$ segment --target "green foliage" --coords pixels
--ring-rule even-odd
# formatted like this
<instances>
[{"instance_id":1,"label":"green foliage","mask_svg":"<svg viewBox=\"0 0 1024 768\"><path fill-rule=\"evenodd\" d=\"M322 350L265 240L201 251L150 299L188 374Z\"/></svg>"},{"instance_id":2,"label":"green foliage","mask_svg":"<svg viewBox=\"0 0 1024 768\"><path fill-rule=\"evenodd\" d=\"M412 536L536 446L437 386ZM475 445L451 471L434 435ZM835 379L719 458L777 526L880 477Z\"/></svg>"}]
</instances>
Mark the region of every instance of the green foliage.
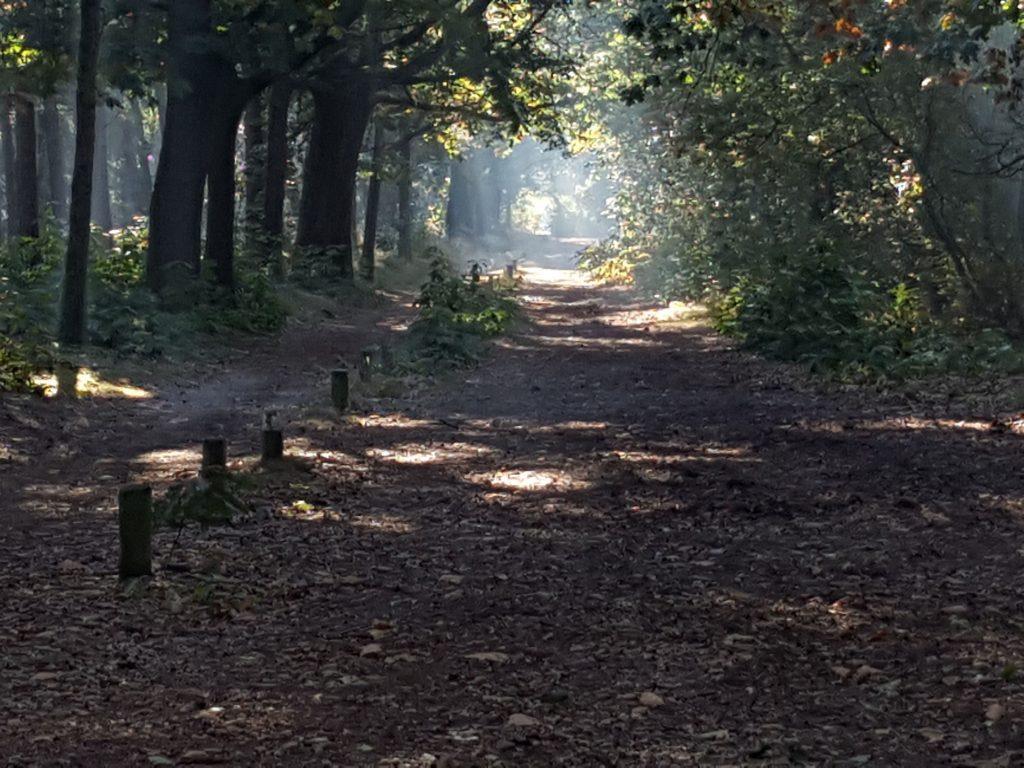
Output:
<instances>
[{"instance_id":1,"label":"green foliage","mask_svg":"<svg viewBox=\"0 0 1024 768\"><path fill-rule=\"evenodd\" d=\"M486 352L486 340L505 333L518 316L518 306L514 297L515 286L506 280L489 283L467 280L454 271L447 256L438 249L432 249L430 273L420 292L417 302L419 317L409 330L417 358L439 367L472 365Z\"/></svg>"},{"instance_id":2,"label":"green foliage","mask_svg":"<svg viewBox=\"0 0 1024 768\"><path fill-rule=\"evenodd\" d=\"M10 338L0 337L0 392L34 392L38 389L33 383L33 377L38 369L32 349Z\"/></svg>"},{"instance_id":3,"label":"green foliage","mask_svg":"<svg viewBox=\"0 0 1024 768\"><path fill-rule=\"evenodd\" d=\"M756 281L746 276L712 302L712 318L717 330L740 340L744 346L777 359L802 363L814 370L847 380L869 381L914 379L944 373L970 374L1024 371L1024 354L1014 348L1004 333L991 329L958 332L929 320L916 290L901 282L888 292L826 256L824 261L810 261L780 268Z\"/></svg>"},{"instance_id":4,"label":"green foliage","mask_svg":"<svg viewBox=\"0 0 1024 768\"><path fill-rule=\"evenodd\" d=\"M253 272L242 272L236 276L234 291L227 292L207 279L205 298L194 310L198 330L208 333L220 333L227 330L258 334L276 332L283 327L287 318L287 310L278 297L267 275L263 271Z\"/></svg>"},{"instance_id":5,"label":"green foliage","mask_svg":"<svg viewBox=\"0 0 1024 768\"><path fill-rule=\"evenodd\" d=\"M342 260L347 258L351 261L351 253L339 247L331 248L308 248L296 248L289 279L304 289L321 291L328 287L352 283L351 272L347 272L339 265Z\"/></svg>"},{"instance_id":6,"label":"green foliage","mask_svg":"<svg viewBox=\"0 0 1024 768\"><path fill-rule=\"evenodd\" d=\"M33 377L36 372L52 365L52 353L48 344L55 314L55 298L59 289L59 265L64 248L51 227L45 227L41 238L8 243L0 249L0 391L34 391Z\"/></svg>"},{"instance_id":7,"label":"green foliage","mask_svg":"<svg viewBox=\"0 0 1024 768\"><path fill-rule=\"evenodd\" d=\"M212 477L201 477L189 483L172 486L164 497L154 504L154 521L156 525L179 529L191 524L197 524L203 528L230 524L236 515L246 512L245 503L234 494L236 484L230 476L219 475Z\"/></svg>"},{"instance_id":8,"label":"green foliage","mask_svg":"<svg viewBox=\"0 0 1024 768\"><path fill-rule=\"evenodd\" d=\"M151 357L159 355L163 348L158 302L144 284L144 267L148 233L144 226L137 225L114 233L112 242L100 234L95 234L92 244L90 286L90 338L94 344L128 354Z\"/></svg>"}]
</instances>

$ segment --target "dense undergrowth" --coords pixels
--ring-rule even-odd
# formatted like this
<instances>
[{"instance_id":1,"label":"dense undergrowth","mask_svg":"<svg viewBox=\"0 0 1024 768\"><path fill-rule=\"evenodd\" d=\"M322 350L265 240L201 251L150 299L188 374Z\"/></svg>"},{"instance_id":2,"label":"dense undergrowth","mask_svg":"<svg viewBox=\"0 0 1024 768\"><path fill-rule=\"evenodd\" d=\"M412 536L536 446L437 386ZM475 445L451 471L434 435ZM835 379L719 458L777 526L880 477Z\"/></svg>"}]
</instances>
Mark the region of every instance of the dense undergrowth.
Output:
<instances>
[{"instance_id":1,"label":"dense undergrowth","mask_svg":"<svg viewBox=\"0 0 1024 768\"><path fill-rule=\"evenodd\" d=\"M802 363L815 372L847 381L873 382L910 380L945 374L972 375L1024 372L1024 349L1004 331L976 323L952 306L941 317L928 309L923 287L904 280L884 282L845 264L829 243L820 243L792 256L782 255L768 268L756 271L715 269L696 255L664 249L645 256L607 243L589 250L580 263L601 280L635 283L642 292L669 300L679 299L703 302L709 309L714 328L740 342L744 347L778 360Z\"/></svg>"},{"instance_id":2,"label":"dense undergrowth","mask_svg":"<svg viewBox=\"0 0 1024 768\"><path fill-rule=\"evenodd\" d=\"M231 332L268 333L281 328L287 315L264 271L241 268L235 289L229 293L218 288L210 277L203 274L187 303L175 311L166 310L143 282L147 230L142 223L106 235L94 234L91 245L89 290L88 343L121 356L154 358L190 347L197 336ZM56 317L65 244L54 227L47 227L40 238L5 244L0 254L0 391L34 391L34 376L41 370L50 369L66 352L55 343Z\"/></svg>"},{"instance_id":3,"label":"dense undergrowth","mask_svg":"<svg viewBox=\"0 0 1024 768\"><path fill-rule=\"evenodd\" d=\"M144 270L147 232L143 221L132 227L93 237L90 258L88 343L116 356L149 359L188 353L200 338L213 339L231 333L268 334L281 330L291 311L299 311L311 292L348 305L382 300L370 285L345 279L332 265L331 254L298 259L287 280L271 275L272 269L240 254L235 287L230 293L217 286L211 274L202 274L189 293L174 302L172 312L146 287ZM487 340L506 331L517 315L513 281L483 282L459 276L447 254L435 247L425 247L421 256L408 263L385 265L377 281L403 291L419 284L418 317L408 335L403 358L415 370L430 371L473 364L486 352ZM0 251L0 391L35 392L38 373L53 369L71 351L62 349L55 341L62 261L66 245L54 227L47 227L41 238L6 244Z\"/></svg>"}]
</instances>

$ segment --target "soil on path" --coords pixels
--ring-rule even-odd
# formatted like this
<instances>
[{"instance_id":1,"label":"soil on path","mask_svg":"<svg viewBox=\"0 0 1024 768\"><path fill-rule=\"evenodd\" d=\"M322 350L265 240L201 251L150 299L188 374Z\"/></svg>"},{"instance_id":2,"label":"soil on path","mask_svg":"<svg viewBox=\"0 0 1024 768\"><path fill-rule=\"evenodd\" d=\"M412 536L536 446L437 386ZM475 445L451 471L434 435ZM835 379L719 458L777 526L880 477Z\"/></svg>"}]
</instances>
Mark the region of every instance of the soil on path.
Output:
<instances>
[{"instance_id":1,"label":"soil on path","mask_svg":"<svg viewBox=\"0 0 1024 768\"><path fill-rule=\"evenodd\" d=\"M51 417L20 400L6 416L5 514L13 521L0 535L0 757L7 765L222 765L353 766L1020 765L1024 760L1021 442L1012 425L971 419L967 413L815 391L781 369L736 352L695 319L677 318L618 289L594 289L556 262L531 267L523 296L531 324L499 346L487 364L411 396L367 402L367 412L338 420L321 400L322 371L367 340L352 328L394 325L395 317L322 324L304 362L296 348L314 329L292 331L279 348L255 354L231 385L241 402L202 399L200 386L149 403L74 404L63 435L72 457L38 451ZM227 432L259 512L232 528L157 537L157 578L124 590L114 584L116 541L109 499L128 475L168 482L194 461L194 440L215 427ZM269 402L284 409L294 464L275 473L254 470L251 413Z\"/></svg>"}]
</instances>

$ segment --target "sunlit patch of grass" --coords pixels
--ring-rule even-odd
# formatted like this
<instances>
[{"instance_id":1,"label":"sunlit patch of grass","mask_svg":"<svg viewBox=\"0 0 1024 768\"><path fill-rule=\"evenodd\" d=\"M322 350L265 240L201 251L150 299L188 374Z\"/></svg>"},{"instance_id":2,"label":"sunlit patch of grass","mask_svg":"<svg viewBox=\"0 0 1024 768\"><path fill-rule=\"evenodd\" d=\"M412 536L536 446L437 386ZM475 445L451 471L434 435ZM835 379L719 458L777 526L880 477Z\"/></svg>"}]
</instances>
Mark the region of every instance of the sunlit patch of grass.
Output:
<instances>
[{"instance_id":1,"label":"sunlit patch of grass","mask_svg":"<svg viewBox=\"0 0 1024 768\"><path fill-rule=\"evenodd\" d=\"M119 399L142 400L151 399L155 396L151 391L122 380L108 380L95 370L87 368L61 370L48 374L41 374L33 378L33 383L47 398L62 395L103 399ZM68 391L73 386L74 392Z\"/></svg>"}]
</instances>

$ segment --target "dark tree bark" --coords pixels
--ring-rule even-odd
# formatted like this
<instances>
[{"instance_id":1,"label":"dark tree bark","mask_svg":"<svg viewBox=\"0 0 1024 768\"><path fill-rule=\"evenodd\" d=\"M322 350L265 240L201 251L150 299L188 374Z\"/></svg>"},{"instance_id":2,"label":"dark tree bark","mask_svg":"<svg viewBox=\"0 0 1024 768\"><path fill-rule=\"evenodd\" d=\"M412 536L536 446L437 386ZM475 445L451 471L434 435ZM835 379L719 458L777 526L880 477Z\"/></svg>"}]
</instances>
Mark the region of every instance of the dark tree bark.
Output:
<instances>
[{"instance_id":1,"label":"dark tree bark","mask_svg":"<svg viewBox=\"0 0 1024 768\"><path fill-rule=\"evenodd\" d=\"M91 210L91 191L93 172L96 123L96 83L101 31L100 0L82 0L78 72L77 79L75 152L69 218L69 237L62 294L59 336L62 341L69 344L83 343L86 335L86 293Z\"/></svg>"},{"instance_id":2,"label":"dark tree bark","mask_svg":"<svg viewBox=\"0 0 1024 768\"><path fill-rule=\"evenodd\" d=\"M25 95L16 94L14 99L15 115L15 191L16 227L13 232L14 237L38 238L40 231L37 150L36 110L33 101Z\"/></svg>"},{"instance_id":3,"label":"dark tree bark","mask_svg":"<svg viewBox=\"0 0 1024 768\"><path fill-rule=\"evenodd\" d=\"M265 184L263 223L267 245L270 249L268 256L277 256L272 261L276 273L283 272L280 255L283 246L284 226L284 212L288 166L288 116L291 97L291 84L283 80L274 84L270 91L267 122Z\"/></svg>"},{"instance_id":4,"label":"dark tree bark","mask_svg":"<svg viewBox=\"0 0 1024 768\"><path fill-rule=\"evenodd\" d=\"M359 158L363 141L372 111L371 90L368 84L356 81L331 90L314 92L314 118L305 165L297 245L308 248L330 249L343 276L351 279L353 268L353 233L355 192Z\"/></svg>"},{"instance_id":5,"label":"dark tree bark","mask_svg":"<svg viewBox=\"0 0 1024 768\"><path fill-rule=\"evenodd\" d=\"M177 270L197 276L200 264L203 197L208 158L210 105L215 83L223 77L223 63L212 50L210 43L210 0L177 0L170 5L169 32L168 93L162 144L150 212L150 240L147 261L147 281L154 292L163 293L169 288L168 281Z\"/></svg>"},{"instance_id":6,"label":"dark tree bark","mask_svg":"<svg viewBox=\"0 0 1024 768\"><path fill-rule=\"evenodd\" d=\"M114 134L118 139L115 153L120 159L121 172L118 177L120 192L120 202L119 211L124 223L147 211L150 203L151 187L151 176L148 159L149 147L146 137L141 109L137 100L132 100L117 116L115 123L118 129Z\"/></svg>"},{"instance_id":7,"label":"dark tree bark","mask_svg":"<svg viewBox=\"0 0 1024 768\"><path fill-rule=\"evenodd\" d=\"M262 219L265 209L263 204L266 184L266 143L265 100L258 95L247 106L244 113L245 159L245 224L250 233L257 232L262 228Z\"/></svg>"},{"instance_id":8,"label":"dark tree bark","mask_svg":"<svg viewBox=\"0 0 1024 768\"><path fill-rule=\"evenodd\" d=\"M372 283L375 273L376 245L380 204L383 167L383 146L385 138L385 134L379 119L375 121L371 166L371 174L368 185L366 201L366 210L361 258L361 276Z\"/></svg>"},{"instance_id":9,"label":"dark tree bark","mask_svg":"<svg viewBox=\"0 0 1024 768\"><path fill-rule=\"evenodd\" d=\"M4 210L6 226L5 231L5 237L13 237L18 228L16 218L17 214L16 201L17 196L16 183L16 157L13 122L10 115L13 109L13 96L9 95L0 101L0 140L2 144L4 179Z\"/></svg>"},{"instance_id":10,"label":"dark tree bark","mask_svg":"<svg viewBox=\"0 0 1024 768\"><path fill-rule=\"evenodd\" d=\"M474 187L469 160L452 160L450 185L446 215L446 231L449 239L460 238L474 238L478 231L477 202L474 198Z\"/></svg>"},{"instance_id":11,"label":"dark tree bark","mask_svg":"<svg viewBox=\"0 0 1024 768\"><path fill-rule=\"evenodd\" d=\"M219 106L213 113L210 128L207 194L207 221L206 260L213 265L217 285L229 290L234 288L234 246L236 183L236 157L238 130L248 97L246 93L236 85L232 93L223 92L217 102Z\"/></svg>"},{"instance_id":12,"label":"dark tree bark","mask_svg":"<svg viewBox=\"0 0 1024 768\"><path fill-rule=\"evenodd\" d=\"M114 228L111 197L109 159L110 155L109 139L111 116L110 108L105 104L97 106L96 115L95 144L92 191L92 222L104 232L108 232Z\"/></svg>"},{"instance_id":13,"label":"dark tree bark","mask_svg":"<svg viewBox=\"0 0 1024 768\"><path fill-rule=\"evenodd\" d=\"M140 212L148 211L152 193L153 181L150 163L151 144L147 138L142 110L138 100L133 100L131 108L130 124L132 128L136 152L138 171L138 182L136 206Z\"/></svg>"},{"instance_id":14,"label":"dark tree bark","mask_svg":"<svg viewBox=\"0 0 1024 768\"><path fill-rule=\"evenodd\" d=\"M398 191L398 254L400 259L408 261L412 258L413 213L412 208L412 184L413 178L412 155L412 139L405 139L399 147L399 166L397 179Z\"/></svg>"},{"instance_id":15,"label":"dark tree bark","mask_svg":"<svg viewBox=\"0 0 1024 768\"><path fill-rule=\"evenodd\" d=\"M64 162L64 139L57 99L52 97L44 102L41 119L41 129L46 158L47 178L47 188L46 205L56 222L65 222L67 215L67 192Z\"/></svg>"}]
</instances>

